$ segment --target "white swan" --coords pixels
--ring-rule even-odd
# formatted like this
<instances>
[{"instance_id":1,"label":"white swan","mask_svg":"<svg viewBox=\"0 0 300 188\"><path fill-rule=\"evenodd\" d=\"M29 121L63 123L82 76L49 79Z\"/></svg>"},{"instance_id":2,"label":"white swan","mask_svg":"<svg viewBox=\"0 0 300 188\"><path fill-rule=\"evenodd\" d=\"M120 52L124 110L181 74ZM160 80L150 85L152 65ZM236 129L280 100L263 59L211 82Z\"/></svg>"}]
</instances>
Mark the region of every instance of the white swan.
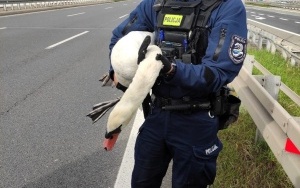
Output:
<instances>
[{"instance_id":1,"label":"white swan","mask_svg":"<svg viewBox=\"0 0 300 188\"><path fill-rule=\"evenodd\" d=\"M121 130L128 124L139 107L142 103L146 96L150 91L156 80L163 65L161 61L156 59L156 54L162 54L161 49L157 46L153 44L154 33L138 31L132 31L120 39L115 45L112 50L111 57L111 63L117 79L123 86L128 87L119 101L111 112L108 118L106 139L104 142L104 147L107 151L112 149ZM147 49L147 52L144 59L137 65L138 52L146 36L151 36L151 42Z\"/></svg>"}]
</instances>

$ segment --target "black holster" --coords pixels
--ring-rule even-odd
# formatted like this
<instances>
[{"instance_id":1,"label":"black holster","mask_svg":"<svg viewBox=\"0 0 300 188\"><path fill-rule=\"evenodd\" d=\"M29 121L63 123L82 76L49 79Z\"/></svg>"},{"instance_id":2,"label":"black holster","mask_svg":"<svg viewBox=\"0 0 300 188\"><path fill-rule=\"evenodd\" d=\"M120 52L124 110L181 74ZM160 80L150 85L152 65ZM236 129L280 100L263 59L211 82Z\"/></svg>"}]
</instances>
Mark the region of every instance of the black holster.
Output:
<instances>
[{"instance_id":1,"label":"black holster","mask_svg":"<svg viewBox=\"0 0 300 188\"><path fill-rule=\"evenodd\" d=\"M241 104L241 100L235 96L233 95L229 95L228 98L226 108L226 112L222 115L219 118L219 130L225 129L229 127L228 126L236 121L237 121L239 114L239 108Z\"/></svg>"},{"instance_id":2,"label":"black holster","mask_svg":"<svg viewBox=\"0 0 300 188\"><path fill-rule=\"evenodd\" d=\"M227 109L228 98L230 90L228 87L222 87L219 91L213 94L211 98L212 107L211 111L212 115L217 116L224 115Z\"/></svg>"},{"instance_id":3,"label":"black holster","mask_svg":"<svg viewBox=\"0 0 300 188\"><path fill-rule=\"evenodd\" d=\"M142 105L144 117L146 120L146 118L149 114L151 109L151 97L149 93L148 93L143 102L142 101Z\"/></svg>"},{"instance_id":4,"label":"black holster","mask_svg":"<svg viewBox=\"0 0 300 188\"><path fill-rule=\"evenodd\" d=\"M227 87L222 87L222 89L218 92L213 95L212 100L212 107L211 114L215 116L219 116L219 130L226 129L229 125L233 123L238 119L239 113L239 108L241 104L241 100L235 96L230 94L230 89Z\"/></svg>"}]
</instances>

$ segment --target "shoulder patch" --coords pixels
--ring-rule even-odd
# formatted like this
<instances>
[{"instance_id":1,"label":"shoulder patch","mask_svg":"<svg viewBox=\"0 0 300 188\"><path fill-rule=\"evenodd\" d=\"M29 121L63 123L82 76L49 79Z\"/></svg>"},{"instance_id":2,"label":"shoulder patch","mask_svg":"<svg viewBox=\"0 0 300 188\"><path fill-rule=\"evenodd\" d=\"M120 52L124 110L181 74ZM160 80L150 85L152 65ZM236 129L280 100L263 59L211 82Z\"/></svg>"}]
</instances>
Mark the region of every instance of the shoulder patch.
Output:
<instances>
[{"instance_id":1,"label":"shoulder patch","mask_svg":"<svg viewBox=\"0 0 300 188\"><path fill-rule=\"evenodd\" d=\"M232 61L236 64L242 63L244 60L246 56L246 43L247 45L246 39L243 38L239 36L235 35L233 35L231 41L231 43L229 49L229 55Z\"/></svg>"}]
</instances>

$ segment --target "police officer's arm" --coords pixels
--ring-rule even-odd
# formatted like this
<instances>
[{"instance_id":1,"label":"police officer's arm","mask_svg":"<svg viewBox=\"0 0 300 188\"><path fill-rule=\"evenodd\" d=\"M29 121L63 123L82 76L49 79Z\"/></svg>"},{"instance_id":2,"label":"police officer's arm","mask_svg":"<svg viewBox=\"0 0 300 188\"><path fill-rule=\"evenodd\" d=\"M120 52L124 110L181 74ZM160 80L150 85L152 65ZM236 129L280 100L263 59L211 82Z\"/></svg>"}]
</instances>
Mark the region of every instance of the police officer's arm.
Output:
<instances>
[{"instance_id":1,"label":"police officer's arm","mask_svg":"<svg viewBox=\"0 0 300 188\"><path fill-rule=\"evenodd\" d=\"M203 91L208 92L214 92L218 90L223 86L231 82L237 75L242 66L246 53L247 26L246 23L246 12L242 1L225 1L212 15L210 20L212 28L208 41L209 41L206 53L202 60L202 64L197 65L185 64L179 61L176 61L177 69L172 79L167 82L170 84L179 85L183 87L192 89L199 88Z\"/></svg>"},{"instance_id":2,"label":"police officer's arm","mask_svg":"<svg viewBox=\"0 0 300 188\"><path fill-rule=\"evenodd\" d=\"M153 2L155 1L148 0L144 0L130 13L129 17L122 22L122 23L113 30L112 35L111 41L109 47L110 53L109 51L109 56L110 58L111 51L118 40L131 31L146 31L153 32L154 30L154 24L152 20L154 20L155 16L156 16L152 10ZM109 72L111 79L114 79L114 72L112 67L110 64L110 68Z\"/></svg>"}]
</instances>

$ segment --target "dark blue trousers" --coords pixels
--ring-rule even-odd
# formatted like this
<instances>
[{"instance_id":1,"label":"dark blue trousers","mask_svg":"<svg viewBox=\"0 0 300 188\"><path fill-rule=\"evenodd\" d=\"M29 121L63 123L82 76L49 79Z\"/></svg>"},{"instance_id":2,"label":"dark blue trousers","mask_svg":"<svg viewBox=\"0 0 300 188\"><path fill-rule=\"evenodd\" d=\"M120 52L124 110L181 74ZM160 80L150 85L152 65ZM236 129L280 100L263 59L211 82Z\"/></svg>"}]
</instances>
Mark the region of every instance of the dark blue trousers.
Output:
<instances>
[{"instance_id":1,"label":"dark blue trousers","mask_svg":"<svg viewBox=\"0 0 300 188\"><path fill-rule=\"evenodd\" d=\"M132 188L159 188L165 175L171 160L173 160L172 179L172 188L206 188L206 186L212 184L216 175L216 160L219 153L222 149L222 144L217 136L218 128L218 118L212 118L208 115L208 111L200 111L189 113L174 111L164 111L158 108L154 108L152 112L146 119L140 128L135 147L135 163L132 175Z\"/></svg>"}]
</instances>

